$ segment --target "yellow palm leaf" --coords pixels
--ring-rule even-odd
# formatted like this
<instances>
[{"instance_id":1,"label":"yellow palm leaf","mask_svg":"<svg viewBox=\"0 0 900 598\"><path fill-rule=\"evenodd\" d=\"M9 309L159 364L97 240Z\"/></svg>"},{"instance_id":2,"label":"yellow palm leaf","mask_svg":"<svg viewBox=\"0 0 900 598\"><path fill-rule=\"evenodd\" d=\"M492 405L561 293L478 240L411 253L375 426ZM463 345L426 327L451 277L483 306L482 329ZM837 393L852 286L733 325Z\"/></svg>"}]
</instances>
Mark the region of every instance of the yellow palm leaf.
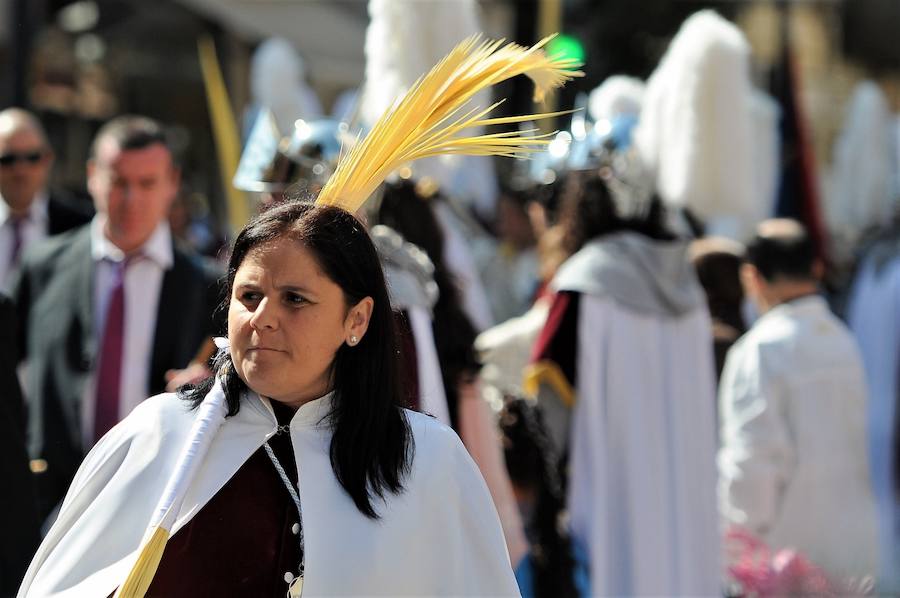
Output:
<instances>
[{"instance_id":1,"label":"yellow palm leaf","mask_svg":"<svg viewBox=\"0 0 900 598\"><path fill-rule=\"evenodd\" d=\"M388 175L402 165L421 158L447 154L494 155L516 157L540 150L548 144L552 135L529 135L535 131L512 131L461 137L463 131L488 126L512 124L557 116L566 112L543 113L499 118L487 118L500 102L485 108L474 108L466 105L479 91L518 75L527 75L535 84L534 101L542 101L546 94L574 77L584 76L576 60L548 55L541 49L553 36L548 37L529 48L513 43L483 40L477 35L464 40L425 75L377 121L368 135L340 160L335 172L318 196L317 203L338 206L352 212L357 211Z\"/></svg>"}]
</instances>

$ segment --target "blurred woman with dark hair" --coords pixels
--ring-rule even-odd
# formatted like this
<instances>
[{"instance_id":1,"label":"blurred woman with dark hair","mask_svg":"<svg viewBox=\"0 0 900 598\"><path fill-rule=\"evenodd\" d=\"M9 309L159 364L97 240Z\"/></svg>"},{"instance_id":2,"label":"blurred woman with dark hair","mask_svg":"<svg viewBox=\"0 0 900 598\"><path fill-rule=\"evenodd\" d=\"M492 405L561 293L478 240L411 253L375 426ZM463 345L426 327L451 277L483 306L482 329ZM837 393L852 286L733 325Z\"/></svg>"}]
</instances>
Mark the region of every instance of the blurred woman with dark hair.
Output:
<instances>
[{"instance_id":1,"label":"blurred woman with dark hair","mask_svg":"<svg viewBox=\"0 0 900 598\"><path fill-rule=\"evenodd\" d=\"M486 481L500 517L512 564L517 563L527 550L522 521L513 498L511 485L503 463L494 417L481 395L479 378L481 366L474 349L476 333L473 325L463 308L458 287L444 260L444 237L440 225L432 211L434 197L426 198L412 180L402 179L385 185L376 220L400 233L405 240L423 249L434 265L434 278L439 290L438 299L433 309L433 338L439 360L450 421L477 464ZM414 344L417 348L430 339L416 338Z\"/></svg>"},{"instance_id":2,"label":"blurred woman with dark hair","mask_svg":"<svg viewBox=\"0 0 900 598\"><path fill-rule=\"evenodd\" d=\"M713 345L716 366L717 380L721 375L727 353L730 348L746 330L742 310L744 296L739 273L743 259L744 247L738 243L722 237L708 237L694 241L690 248L690 256L698 275L699 281L705 292L712 322Z\"/></svg>"},{"instance_id":3,"label":"blurred woman with dark hair","mask_svg":"<svg viewBox=\"0 0 900 598\"><path fill-rule=\"evenodd\" d=\"M433 324L434 339L440 363L452 428L459 430L458 405L461 386L472 384L480 368L473 346L476 333L474 326L462 307L459 290L444 261L444 235L427 199L418 193L414 182L408 179L402 179L385 185L377 215L376 221L395 230L408 242L422 249L434 265L434 279L440 292L433 310Z\"/></svg>"},{"instance_id":4,"label":"blurred woman with dark hair","mask_svg":"<svg viewBox=\"0 0 900 598\"><path fill-rule=\"evenodd\" d=\"M516 576L523 598L538 597L569 597L590 595L587 571L582 553L575 559L566 520L564 491L556 463L550 461L553 452L549 446L550 440L544 425L540 408L526 399L507 397L499 417L505 459L522 512L528 514L527 534L532 547L530 553L516 568Z\"/></svg>"}]
</instances>

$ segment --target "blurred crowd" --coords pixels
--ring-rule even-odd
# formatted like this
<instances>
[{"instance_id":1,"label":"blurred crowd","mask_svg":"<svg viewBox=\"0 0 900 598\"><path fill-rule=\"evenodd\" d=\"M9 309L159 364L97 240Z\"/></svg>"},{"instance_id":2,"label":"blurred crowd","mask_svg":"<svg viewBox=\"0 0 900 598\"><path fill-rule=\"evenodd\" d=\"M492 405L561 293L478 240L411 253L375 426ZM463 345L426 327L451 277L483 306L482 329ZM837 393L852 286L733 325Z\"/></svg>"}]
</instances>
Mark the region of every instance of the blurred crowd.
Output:
<instances>
[{"instance_id":1,"label":"blurred crowd","mask_svg":"<svg viewBox=\"0 0 900 598\"><path fill-rule=\"evenodd\" d=\"M413 405L455 429L478 466L497 508L523 596L900 594L900 413L900 184L896 116L885 120L896 134L879 150L862 155L853 140L872 129L861 115L887 109L871 84L863 85L838 144L828 211L811 218L809 209L784 210L804 199L779 164L788 142L777 137L778 107L750 84L746 44L737 28L711 11L690 17L647 83L615 76L585 99L570 126L530 160L509 160L501 178L488 158L438 161L398 173L380 189L376 206L362 215L378 248L392 295ZM95 134L86 168L91 205L47 186L55 155L41 121L21 108L6 108L0 115L0 376L5 507L0 542L0 594L13 593L87 450L141 400L205 377L222 325L223 237L204 211L181 193L180 172L164 125L144 116L117 116ZM244 150L234 185L254 195L254 210L297 196L315 197L357 120L365 127L366 99L393 94L390 78L377 78L327 118L308 87L277 88L302 76L289 67L271 69L266 55L284 65L292 50L278 39L260 48L256 101L245 111Z\"/></svg>"}]
</instances>

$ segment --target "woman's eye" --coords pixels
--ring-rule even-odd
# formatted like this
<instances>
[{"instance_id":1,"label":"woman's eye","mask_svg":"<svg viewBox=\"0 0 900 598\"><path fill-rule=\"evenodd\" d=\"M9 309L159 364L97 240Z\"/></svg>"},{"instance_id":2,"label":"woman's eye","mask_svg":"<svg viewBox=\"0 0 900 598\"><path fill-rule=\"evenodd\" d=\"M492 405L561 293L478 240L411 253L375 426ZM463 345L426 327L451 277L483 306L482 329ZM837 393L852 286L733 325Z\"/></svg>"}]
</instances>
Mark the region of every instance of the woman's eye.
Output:
<instances>
[{"instance_id":1,"label":"woman's eye","mask_svg":"<svg viewBox=\"0 0 900 598\"><path fill-rule=\"evenodd\" d=\"M296 293L286 293L286 300L289 304L296 305L301 305L307 302L307 301L303 296Z\"/></svg>"},{"instance_id":2,"label":"woman's eye","mask_svg":"<svg viewBox=\"0 0 900 598\"><path fill-rule=\"evenodd\" d=\"M253 291L245 291L240 295L240 299L244 302L255 302L260 300L261 294L257 292Z\"/></svg>"}]
</instances>

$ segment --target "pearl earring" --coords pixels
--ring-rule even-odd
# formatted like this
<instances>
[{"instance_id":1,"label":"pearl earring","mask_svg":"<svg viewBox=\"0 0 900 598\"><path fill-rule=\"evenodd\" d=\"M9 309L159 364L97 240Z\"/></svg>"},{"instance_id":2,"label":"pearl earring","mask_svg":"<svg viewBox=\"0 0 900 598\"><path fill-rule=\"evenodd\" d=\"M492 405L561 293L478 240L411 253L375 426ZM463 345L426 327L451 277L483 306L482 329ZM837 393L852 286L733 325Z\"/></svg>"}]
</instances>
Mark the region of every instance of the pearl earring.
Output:
<instances>
[{"instance_id":1,"label":"pearl earring","mask_svg":"<svg viewBox=\"0 0 900 598\"><path fill-rule=\"evenodd\" d=\"M349 343L351 346L357 344L359 340L357 336L353 335L352 335L349 340Z\"/></svg>"}]
</instances>

